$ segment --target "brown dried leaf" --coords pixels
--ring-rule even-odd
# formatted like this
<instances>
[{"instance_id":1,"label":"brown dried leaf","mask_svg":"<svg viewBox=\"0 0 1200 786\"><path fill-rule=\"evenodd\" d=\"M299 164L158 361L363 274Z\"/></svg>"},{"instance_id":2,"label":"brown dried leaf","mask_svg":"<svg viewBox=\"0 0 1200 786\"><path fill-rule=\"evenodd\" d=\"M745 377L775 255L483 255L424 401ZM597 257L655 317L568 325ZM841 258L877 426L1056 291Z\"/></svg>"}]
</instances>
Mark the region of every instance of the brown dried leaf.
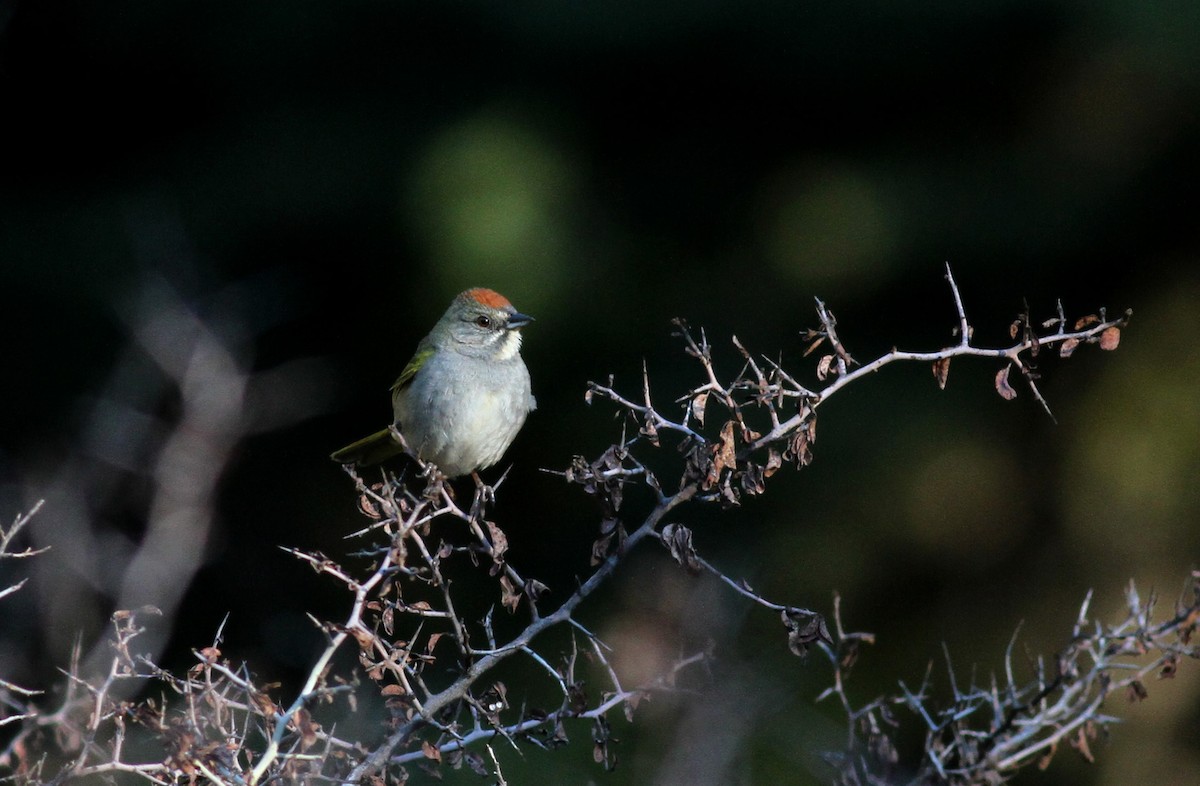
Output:
<instances>
[{"instance_id":1,"label":"brown dried leaf","mask_svg":"<svg viewBox=\"0 0 1200 786\"><path fill-rule=\"evenodd\" d=\"M526 595L535 603L543 594L550 589L547 585L535 579L527 579L524 584L524 591Z\"/></svg>"},{"instance_id":2,"label":"brown dried leaf","mask_svg":"<svg viewBox=\"0 0 1200 786\"><path fill-rule=\"evenodd\" d=\"M691 414L698 424L702 426L704 422L705 412L709 393L706 391L692 398L690 404Z\"/></svg>"},{"instance_id":3,"label":"brown dried leaf","mask_svg":"<svg viewBox=\"0 0 1200 786\"><path fill-rule=\"evenodd\" d=\"M693 575L701 574L702 569L692 542L692 532L685 526L673 523L669 523L664 526L660 537L663 544L667 547L675 561Z\"/></svg>"},{"instance_id":4,"label":"brown dried leaf","mask_svg":"<svg viewBox=\"0 0 1200 786\"><path fill-rule=\"evenodd\" d=\"M598 538L592 545L590 565L594 566L598 565L604 561L608 556L610 544L613 538L612 533Z\"/></svg>"},{"instance_id":5,"label":"brown dried leaf","mask_svg":"<svg viewBox=\"0 0 1200 786\"><path fill-rule=\"evenodd\" d=\"M802 355L806 357L817 349L825 340L825 335L815 331L809 330L805 338L806 341L812 340L811 342Z\"/></svg>"},{"instance_id":6,"label":"brown dried leaf","mask_svg":"<svg viewBox=\"0 0 1200 786\"><path fill-rule=\"evenodd\" d=\"M300 734L300 740L301 750L304 751L312 747L317 741L318 737L317 732L319 728L318 724L313 723L311 713L306 709L302 707L297 710L293 716L293 723Z\"/></svg>"},{"instance_id":7,"label":"brown dried leaf","mask_svg":"<svg viewBox=\"0 0 1200 786\"><path fill-rule=\"evenodd\" d=\"M582 681L577 681L567 685L567 695L568 705L573 713L580 713L586 710L588 702L585 683Z\"/></svg>"},{"instance_id":8,"label":"brown dried leaf","mask_svg":"<svg viewBox=\"0 0 1200 786\"><path fill-rule=\"evenodd\" d=\"M381 621L385 631L388 636L394 635L394 606L388 605L384 610L381 616Z\"/></svg>"},{"instance_id":9,"label":"brown dried leaf","mask_svg":"<svg viewBox=\"0 0 1200 786\"><path fill-rule=\"evenodd\" d=\"M779 451L772 446L768 451L767 461L764 467L764 476L769 479L776 471L782 467L783 463L783 458Z\"/></svg>"},{"instance_id":10,"label":"brown dried leaf","mask_svg":"<svg viewBox=\"0 0 1200 786\"><path fill-rule=\"evenodd\" d=\"M1160 679L1167 679L1174 678L1177 672L1178 656L1172 653L1165 656L1158 675Z\"/></svg>"},{"instance_id":11,"label":"brown dried leaf","mask_svg":"<svg viewBox=\"0 0 1200 786\"><path fill-rule=\"evenodd\" d=\"M348 631L354 638L362 651L366 652L371 650L374 644L375 638L371 632L362 628L356 627Z\"/></svg>"},{"instance_id":12,"label":"brown dried leaf","mask_svg":"<svg viewBox=\"0 0 1200 786\"><path fill-rule=\"evenodd\" d=\"M1013 388L1009 382L1009 373L1012 365L1007 365L995 376L995 387L1000 396L1007 400L1013 400L1017 395L1017 391Z\"/></svg>"},{"instance_id":13,"label":"brown dried leaf","mask_svg":"<svg viewBox=\"0 0 1200 786\"><path fill-rule=\"evenodd\" d=\"M760 495L764 493L765 489L765 474L762 466L748 461L745 467L741 474L741 485L743 490L747 493L753 495Z\"/></svg>"},{"instance_id":14,"label":"brown dried leaf","mask_svg":"<svg viewBox=\"0 0 1200 786\"><path fill-rule=\"evenodd\" d=\"M783 455L783 460L796 462L798 468L810 465L813 459L812 446L815 442L815 418L810 418L797 428L789 439L788 446Z\"/></svg>"},{"instance_id":15,"label":"brown dried leaf","mask_svg":"<svg viewBox=\"0 0 1200 786\"><path fill-rule=\"evenodd\" d=\"M811 611L787 606L781 613L781 618L788 632L788 647L793 654L802 658L806 656L809 644L819 641L833 645L833 640L829 632L824 619L821 615Z\"/></svg>"},{"instance_id":16,"label":"brown dried leaf","mask_svg":"<svg viewBox=\"0 0 1200 786\"><path fill-rule=\"evenodd\" d=\"M1075 734L1070 739L1071 746L1076 748L1084 759L1090 763L1096 762L1092 753L1091 753L1087 738L1088 736L1084 728L1079 728Z\"/></svg>"},{"instance_id":17,"label":"brown dried leaf","mask_svg":"<svg viewBox=\"0 0 1200 786\"><path fill-rule=\"evenodd\" d=\"M383 696L401 696L405 695L405 690L400 684L391 683L383 687L379 693Z\"/></svg>"},{"instance_id":18,"label":"brown dried leaf","mask_svg":"<svg viewBox=\"0 0 1200 786\"><path fill-rule=\"evenodd\" d=\"M373 499L365 494L359 496L358 504L359 510L364 516L374 520L379 520L383 518L383 514Z\"/></svg>"},{"instance_id":19,"label":"brown dried leaf","mask_svg":"<svg viewBox=\"0 0 1200 786\"><path fill-rule=\"evenodd\" d=\"M1110 351L1114 350L1118 347L1120 339L1120 329L1114 326L1106 329L1101 333L1100 338L1099 345L1102 350Z\"/></svg>"},{"instance_id":20,"label":"brown dried leaf","mask_svg":"<svg viewBox=\"0 0 1200 786\"><path fill-rule=\"evenodd\" d=\"M933 362L932 367L933 374L940 389L945 390L950 363L950 357L944 357Z\"/></svg>"},{"instance_id":21,"label":"brown dried leaf","mask_svg":"<svg viewBox=\"0 0 1200 786\"><path fill-rule=\"evenodd\" d=\"M817 370L817 376L820 381L824 381L828 376L830 372L830 368L835 358L834 354L829 354L821 357L818 363Z\"/></svg>"},{"instance_id":22,"label":"brown dried leaf","mask_svg":"<svg viewBox=\"0 0 1200 786\"><path fill-rule=\"evenodd\" d=\"M736 452L734 442L734 433L735 423L731 419L725 423L721 430L718 444L712 446L712 462L702 485L705 490L710 489L717 485L723 471L727 468L732 468L736 462Z\"/></svg>"},{"instance_id":23,"label":"brown dried leaf","mask_svg":"<svg viewBox=\"0 0 1200 786\"><path fill-rule=\"evenodd\" d=\"M1127 693L1128 699L1131 703L1145 700L1148 696L1148 692L1143 683L1139 680L1133 680L1128 686Z\"/></svg>"},{"instance_id":24,"label":"brown dried leaf","mask_svg":"<svg viewBox=\"0 0 1200 786\"><path fill-rule=\"evenodd\" d=\"M655 447L659 447L660 445L657 428L654 422L654 415L648 414L645 419L644 423L638 432L649 441L649 443Z\"/></svg>"},{"instance_id":25,"label":"brown dried leaf","mask_svg":"<svg viewBox=\"0 0 1200 786\"><path fill-rule=\"evenodd\" d=\"M520 603L521 595L516 589L512 582L507 575L503 575L500 580L502 595L501 602L504 607L508 609L510 613L515 612Z\"/></svg>"},{"instance_id":26,"label":"brown dried leaf","mask_svg":"<svg viewBox=\"0 0 1200 786\"><path fill-rule=\"evenodd\" d=\"M496 564L500 564L503 560L503 556L508 549L508 540L504 532L494 523L490 521L484 521L487 527L492 541L492 557Z\"/></svg>"},{"instance_id":27,"label":"brown dried leaf","mask_svg":"<svg viewBox=\"0 0 1200 786\"><path fill-rule=\"evenodd\" d=\"M1080 318L1075 322L1074 329L1078 331L1101 322L1100 318L1096 314L1091 314Z\"/></svg>"},{"instance_id":28,"label":"brown dried leaf","mask_svg":"<svg viewBox=\"0 0 1200 786\"><path fill-rule=\"evenodd\" d=\"M475 774L482 777L486 777L491 774L489 769L483 759L479 754L469 751L463 752L464 758L468 765Z\"/></svg>"},{"instance_id":29,"label":"brown dried leaf","mask_svg":"<svg viewBox=\"0 0 1200 786\"><path fill-rule=\"evenodd\" d=\"M428 741L422 741L421 749L423 754L427 759L440 763L442 760L442 755L439 749Z\"/></svg>"},{"instance_id":30,"label":"brown dried leaf","mask_svg":"<svg viewBox=\"0 0 1200 786\"><path fill-rule=\"evenodd\" d=\"M1062 342L1059 349L1060 357L1065 358L1070 357L1078 346L1080 342L1078 339L1071 338Z\"/></svg>"},{"instance_id":31,"label":"brown dried leaf","mask_svg":"<svg viewBox=\"0 0 1200 786\"><path fill-rule=\"evenodd\" d=\"M1054 741L1045 754L1038 760L1037 765L1039 770L1044 771L1047 769L1057 749L1057 741Z\"/></svg>"}]
</instances>

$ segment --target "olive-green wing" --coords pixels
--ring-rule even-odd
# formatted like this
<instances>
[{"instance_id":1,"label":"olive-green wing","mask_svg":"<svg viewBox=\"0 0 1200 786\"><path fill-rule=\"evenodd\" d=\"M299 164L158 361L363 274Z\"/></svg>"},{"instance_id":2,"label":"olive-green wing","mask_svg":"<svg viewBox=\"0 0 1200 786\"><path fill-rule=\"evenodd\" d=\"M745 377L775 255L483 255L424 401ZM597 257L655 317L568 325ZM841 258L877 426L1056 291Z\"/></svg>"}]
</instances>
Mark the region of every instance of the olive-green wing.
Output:
<instances>
[{"instance_id":1,"label":"olive-green wing","mask_svg":"<svg viewBox=\"0 0 1200 786\"><path fill-rule=\"evenodd\" d=\"M431 347L425 346L421 346L414 355L405 367L396 381L390 389L393 393L407 385L411 381L418 371L432 356L435 350Z\"/></svg>"}]
</instances>

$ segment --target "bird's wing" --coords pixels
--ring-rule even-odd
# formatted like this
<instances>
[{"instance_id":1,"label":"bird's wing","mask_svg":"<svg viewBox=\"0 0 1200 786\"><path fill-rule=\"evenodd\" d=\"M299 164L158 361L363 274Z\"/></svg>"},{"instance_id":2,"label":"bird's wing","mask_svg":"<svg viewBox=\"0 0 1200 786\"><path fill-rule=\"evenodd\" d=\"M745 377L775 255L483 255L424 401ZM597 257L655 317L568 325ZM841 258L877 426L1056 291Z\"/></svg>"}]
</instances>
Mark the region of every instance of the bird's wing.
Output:
<instances>
[{"instance_id":1,"label":"bird's wing","mask_svg":"<svg viewBox=\"0 0 1200 786\"><path fill-rule=\"evenodd\" d=\"M431 347L427 346L421 346L410 360L401 373L399 377L391 387L390 390L394 393L407 385L411 381L418 371L424 364L433 355L435 350Z\"/></svg>"}]
</instances>

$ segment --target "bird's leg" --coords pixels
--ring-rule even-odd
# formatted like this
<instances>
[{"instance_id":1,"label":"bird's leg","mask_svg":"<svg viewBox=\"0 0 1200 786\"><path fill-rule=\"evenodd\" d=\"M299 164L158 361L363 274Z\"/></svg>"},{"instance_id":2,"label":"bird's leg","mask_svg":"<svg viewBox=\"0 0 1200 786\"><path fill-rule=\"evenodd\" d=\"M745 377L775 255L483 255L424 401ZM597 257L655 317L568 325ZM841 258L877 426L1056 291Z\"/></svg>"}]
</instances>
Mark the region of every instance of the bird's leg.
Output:
<instances>
[{"instance_id":1,"label":"bird's leg","mask_svg":"<svg viewBox=\"0 0 1200 786\"><path fill-rule=\"evenodd\" d=\"M428 482L422 496L432 500L436 500L442 495L443 491L447 493L452 501L454 497L453 488L446 477L436 466L431 463L426 463L423 474Z\"/></svg>"},{"instance_id":2,"label":"bird's leg","mask_svg":"<svg viewBox=\"0 0 1200 786\"><path fill-rule=\"evenodd\" d=\"M484 483L477 471L473 471L471 474L476 486L471 512L472 518L482 513L485 506L495 501L495 487Z\"/></svg>"}]
</instances>

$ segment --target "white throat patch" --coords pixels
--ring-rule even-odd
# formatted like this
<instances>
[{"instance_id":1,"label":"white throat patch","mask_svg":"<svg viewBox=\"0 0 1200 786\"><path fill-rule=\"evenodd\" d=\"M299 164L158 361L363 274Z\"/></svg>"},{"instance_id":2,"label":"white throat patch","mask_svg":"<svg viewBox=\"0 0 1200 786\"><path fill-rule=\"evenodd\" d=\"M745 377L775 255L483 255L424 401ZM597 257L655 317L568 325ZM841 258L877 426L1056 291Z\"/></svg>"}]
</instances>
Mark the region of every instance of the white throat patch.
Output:
<instances>
[{"instance_id":1,"label":"white throat patch","mask_svg":"<svg viewBox=\"0 0 1200 786\"><path fill-rule=\"evenodd\" d=\"M519 330L505 330L500 338L495 359L497 361L508 361L517 355L521 347L522 337Z\"/></svg>"}]
</instances>

